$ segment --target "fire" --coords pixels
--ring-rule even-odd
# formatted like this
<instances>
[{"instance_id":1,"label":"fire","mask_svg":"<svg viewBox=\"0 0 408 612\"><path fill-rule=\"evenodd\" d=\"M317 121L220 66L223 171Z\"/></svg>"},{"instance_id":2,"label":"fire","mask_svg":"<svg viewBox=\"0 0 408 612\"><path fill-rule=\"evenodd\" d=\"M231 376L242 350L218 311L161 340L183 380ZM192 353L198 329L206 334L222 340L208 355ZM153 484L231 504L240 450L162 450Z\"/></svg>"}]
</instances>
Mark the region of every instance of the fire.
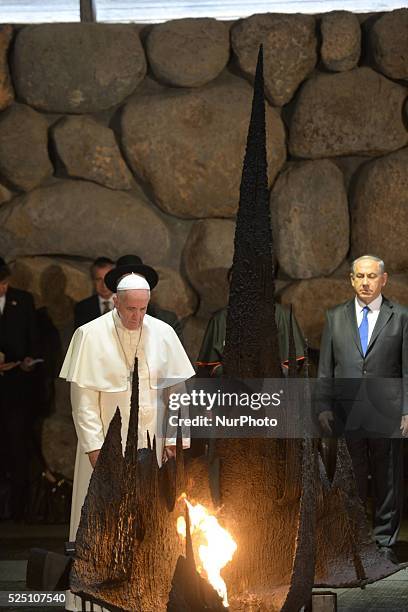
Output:
<instances>
[{"instance_id":1,"label":"fire","mask_svg":"<svg viewBox=\"0 0 408 612\"><path fill-rule=\"evenodd\" d=\"M198 551L198 555L200 559L202 566L197 565L197 570L200 574L204 571L209 582L222 598L224 607L228 607L228 601L226 585L220 574L221 569L224 568L227 563L231 561L237 548L237 545L228 531L221 527L216 517L210 514L205 507L200 504L193 504L189 502L183 493L184 500L188 508L190 520L190 530L194 551ZM181 536L186 537L186 523L184 517L180 516L177 520L177 531Z\"/></svg>"}]
</instances>

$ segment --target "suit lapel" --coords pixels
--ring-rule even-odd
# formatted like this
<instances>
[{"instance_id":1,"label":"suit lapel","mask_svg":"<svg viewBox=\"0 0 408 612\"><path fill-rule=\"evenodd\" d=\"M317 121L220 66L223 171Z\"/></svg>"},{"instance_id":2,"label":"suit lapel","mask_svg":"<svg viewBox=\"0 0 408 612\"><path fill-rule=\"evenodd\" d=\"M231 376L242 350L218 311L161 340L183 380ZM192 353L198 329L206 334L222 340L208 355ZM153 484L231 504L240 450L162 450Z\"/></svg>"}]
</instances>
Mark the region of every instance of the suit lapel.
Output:
<instances>
[{"instance_id":1,"label":"suit lapel","mask_svg":"<svg viewBox=\"0 0 408 612\"><path fill-rule=\"evenodd\" d=\"M392 304L384 297L383 300L378 317L367 348L367 354L370 350L373 344L382 330L388 322L393 314Z\"/></svg>"},{"instance_id":2,"label":"suit lapel","mask_svg":"<svg viewBox=\"0 0 408 612\"><path fill-rule=\"evenodd\" d=\"M4 342L7 337L7 329L9 329L13 318L15 316L17 304L17 300L15 299L15 295L12 288L9 287L6 294L6 298L3 313L1 317L0 324L0 329L1 341Z\"/></svg>"},{"instance_id":3,"label":"suit lapel","mask_svg":"<svg viewBox=\"0 0 408 612\"><path fill-rule=\"evenodd\" d=\"M357 323L355 308L355 300L353 299L346 304L346 315L347 321L352 333L353 338L358 349L363 357L363 353Z\"/></svg>"},{"instance_id":4,"label":"suit lapel","mask_svg":"<svg viewBox=\"0 0 408 612\"><path fill-rule=\"evenodd\" d=\"M13 316L16 311L17 304L18 304L13 291L12 288L9 288L6 294L6 299L3 314L4 321L9 320Z\"/></svg>"},{"instance_id":5,"label":"suit lapel","mask_svg":"<svg viewBox=\"0 0 408 612\"><path fill-rule=\"evenodd\" d=\"M96 293L93 297L93 312L92 314L93 318L96 318L102 315L99 303L99 299L97 294Z\"/></svg>"}]
</instances>

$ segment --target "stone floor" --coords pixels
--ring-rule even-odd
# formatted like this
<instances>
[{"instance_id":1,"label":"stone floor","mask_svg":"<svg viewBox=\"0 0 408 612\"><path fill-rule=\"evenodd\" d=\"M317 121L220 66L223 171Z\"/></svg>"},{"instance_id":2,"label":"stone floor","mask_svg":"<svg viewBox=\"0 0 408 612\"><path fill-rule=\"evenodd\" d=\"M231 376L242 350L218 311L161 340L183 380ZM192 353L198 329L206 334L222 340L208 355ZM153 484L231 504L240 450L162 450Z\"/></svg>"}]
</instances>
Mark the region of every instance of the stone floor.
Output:
<instances>
[{"instance_id":1,"label":"stone floor","mask_svg":"<svg viewBox=\"0 0 408 612\"><path fill-rule=\"evenodd\" d=\"M15 524L9 521L0 522L0 594L5 591L25 592L25 576L27 560L30 548L37 547L44 548L51 551L63 553L63 545L68 535L68 527L64 525L33 525ZM408 612L408 568L407 568L383 580L368 586L364 589L343 589L333 590L338 596L338 612L372 612L380 610L391 612ZM404 523L397 549L398 558L401 562L408 561L408 519ZM0 602L0 610L9 612L43 610L47 612L59 611L63 610L63 606L35 607L7 607Z\"/></svg>"}]
</instances>

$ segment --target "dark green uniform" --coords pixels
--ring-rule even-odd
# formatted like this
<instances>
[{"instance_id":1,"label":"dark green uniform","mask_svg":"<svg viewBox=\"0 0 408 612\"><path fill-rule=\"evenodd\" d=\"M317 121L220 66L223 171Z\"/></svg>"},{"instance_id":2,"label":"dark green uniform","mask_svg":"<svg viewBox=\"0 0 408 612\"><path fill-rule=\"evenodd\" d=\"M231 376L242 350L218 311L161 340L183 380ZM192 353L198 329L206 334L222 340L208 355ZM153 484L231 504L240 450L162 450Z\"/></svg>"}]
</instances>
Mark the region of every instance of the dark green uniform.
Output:
<instances>
[{"instance_id":1,"label":"dark green uniform","mask_svg":"<svg viewBox=\"0 0 408 612\"><path fill-rule=\"evenodd\" d=\"M227 306L215 313L209 321L196 364L198 374L203 376L208 375L217 377L222 375L222 363L226 331ZM275 309L275 318L278 331L278 336L280 356L283 369L288 367L289 332L290 318L290 311L276 302ZM299 362L304 360L304 356L305 342L295 317L293 315L293 329L296 351L296 357Z\"/></svg>"}]
</instances>

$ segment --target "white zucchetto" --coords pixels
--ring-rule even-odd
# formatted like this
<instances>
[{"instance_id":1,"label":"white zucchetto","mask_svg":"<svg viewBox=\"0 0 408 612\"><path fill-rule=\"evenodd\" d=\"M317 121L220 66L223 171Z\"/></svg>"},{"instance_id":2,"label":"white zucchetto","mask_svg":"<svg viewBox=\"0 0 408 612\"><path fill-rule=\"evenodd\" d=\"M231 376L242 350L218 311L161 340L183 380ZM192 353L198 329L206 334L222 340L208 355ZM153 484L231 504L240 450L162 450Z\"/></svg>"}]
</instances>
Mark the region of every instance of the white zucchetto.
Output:
<instances>
[{"instance_id":1,"label":"white zucchetto","mask_svg":"<svg viewBox=\"0 0 408 612\"><path fill-rule=\"evenodd\" d=\"M150 293L150 287L148 283L144 277L135 273L131 273L123 277L119 282L117 286L117 292L122 291L138 289L148 290Z\"/></svg>"}]
</instances>

